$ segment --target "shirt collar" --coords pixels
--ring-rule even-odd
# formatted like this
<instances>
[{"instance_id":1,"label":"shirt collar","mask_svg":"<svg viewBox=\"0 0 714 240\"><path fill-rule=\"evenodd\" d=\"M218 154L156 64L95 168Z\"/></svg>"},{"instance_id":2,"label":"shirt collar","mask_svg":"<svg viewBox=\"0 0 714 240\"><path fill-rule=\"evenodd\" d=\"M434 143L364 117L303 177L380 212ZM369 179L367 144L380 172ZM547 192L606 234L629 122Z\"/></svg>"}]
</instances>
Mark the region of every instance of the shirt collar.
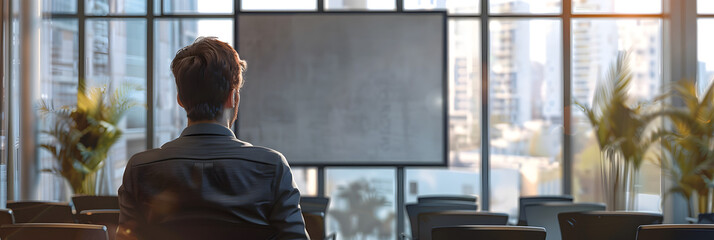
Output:
<instances>
[{"instance_id":1,"label":"shirt collar","mask_svg":"<svg viewBox=\"0 0 714 240\"><path fill-rule=\"evenodd\" d=\"M213 123L199 123L186 127L182 132L181 136L204 135L214 135L229 136L236 137L232 130L222 125Z\"/></svg>"}]
</instances>

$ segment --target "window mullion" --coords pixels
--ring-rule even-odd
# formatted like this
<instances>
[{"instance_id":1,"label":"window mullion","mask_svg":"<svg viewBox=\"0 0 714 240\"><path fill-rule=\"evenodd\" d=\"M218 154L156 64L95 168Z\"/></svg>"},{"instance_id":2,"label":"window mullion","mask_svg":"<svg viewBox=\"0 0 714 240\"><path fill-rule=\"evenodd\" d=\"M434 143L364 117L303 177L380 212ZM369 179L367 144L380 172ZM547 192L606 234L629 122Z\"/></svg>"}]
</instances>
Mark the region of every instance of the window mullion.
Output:
<instances>
[{"instance_id":1,"label":"window mullion","mask_svg":"<svg viewBox=\"0 0 714 240\"><path fill-rule=\"evenodd\" d=\"M489 97L489 72L490 74L489 57L490 52L489 49L490 43L489 39L490 35L489 24L489 0L481 0L481 14L480 18L481 28L481 63L482 67L481 72L481 87L482 91L481 99L482 103L481 114L481 145L481 211L490 211L490 158L489 154L490 150L489 123L489 110L490 106Z\"/></svg>"},{"instance_id":2,"label":"window mullion","mask_svg":"<svg viewBox=\"0 0 714 240\"><path fill-rule=\"evenodd\" d=\"M146 0L147 4L146 27L146 86L146 135L146 149L153 149L155 144L155 125L154 127L155 114L154 93L155 95L153 78L154 76L154 25L155 27L154 19L155 12L154 9L155 5L153 0ZM163 14L163 0L161 2L161 11Z\"/></svg>"},{"instance_id":3,"label":"window mullion","mask_svg":"<svg viewBox=\"0 0 714 240\"><path fill-rule=\"evenodd\" d=\"M697 1L664 0L663 10L666 16L663 26L663 77L664 87L670 86L672 83L681 79L689 79L695 82L697 69L697 29L696 25L697 21ZM685 223L689 213L686 200L682 197L676 194L667 194L662 200L664 223ZM675 184L666 177L662 177L661 192L666 192L669 188ZM671 102L675 106L683 104L680 102ZM661 176L666 176L663 171Z\"/></svg>"},{"instance_id":4,"label":"window mullion","mask_svg":"<svg viewBox=\"0 0 714 240\"><path fill-rule=\"evenodd\" d=\"M571 106L571 77L572 63L571 58L572 56L571 51L572 37L571 39L572 25L572 0L563 0L562 13L562 17L561 21L562 25L562 51L563 71L562 75L563 87L563 120L564 126L562 138L563 147L562 152L563 156L562 161L562 194L568 195L572 195L572 178L573 154L571 140L572 129Z\"/></svg>"}]
</instances>

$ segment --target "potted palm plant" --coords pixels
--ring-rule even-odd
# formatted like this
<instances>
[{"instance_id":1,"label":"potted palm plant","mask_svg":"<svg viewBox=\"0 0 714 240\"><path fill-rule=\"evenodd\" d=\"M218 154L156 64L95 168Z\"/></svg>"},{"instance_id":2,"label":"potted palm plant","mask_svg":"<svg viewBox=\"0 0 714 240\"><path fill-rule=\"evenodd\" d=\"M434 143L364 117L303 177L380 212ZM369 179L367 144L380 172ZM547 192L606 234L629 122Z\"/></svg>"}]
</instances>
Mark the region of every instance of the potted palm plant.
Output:
<instances>
[{"instance_id":1,"label":"potted palm plant","mask_svg":"<svg viewBox=\"0 0 714 240\"><path fill-rule=\"evenodd\" d=\"M679 107L669 106L663 111L671 122L670 134L663 138L662 145L664 149L660 160L670 179L674 182L674 186L668 189L668 193L680 194L688 200L690 213L695 216L699 213L711 213L714 200L714 144L714 102L714 85L710 86L703 94L698 94L695 81L681 80L675 84L671 96L681 103Z\"/></svg>"},{"instance_id":2,"label":"potted palm plant","mask_svg":"<svg viewBox=\"0 0 714 240\"><path fill-rule=\"evenodd\" d=\"M50 143L40 144L41 148L46 150L53 156L57 163L54 168L42 170L60 175L67 180L75 195L96 195L97 171L101 169L110 149L123 134L117 125L126 112L138 104L127 96L131 88L125 85L110 93L106 88L90 88L83 92L84 87L80 87L77 96L77 106L64 106L58 109L43 101L40 107L40 113L46 117L52 115L54 122L49 129L41 132L52 137L54 141Z\"/></svg>"},{"instance_id":3,"label":"potted palm plant","mask_svg":"<svg viewBox=\"0 0 714 240\"><path fill-rule=\"evenodd\" d=\"M651 145L664 133L656 126L650 124L659 116L650 103L632 103L628 93L632 80L632 75L629 66L628 53L621 53L610 68L606 79L598 83L591 108L576 101L575 104L584 112L592 127L601 152L601 171L605 193L605 201L609 210L634 210L635 194L634 188L640 168Z\"/></svg>"}]
</instances>

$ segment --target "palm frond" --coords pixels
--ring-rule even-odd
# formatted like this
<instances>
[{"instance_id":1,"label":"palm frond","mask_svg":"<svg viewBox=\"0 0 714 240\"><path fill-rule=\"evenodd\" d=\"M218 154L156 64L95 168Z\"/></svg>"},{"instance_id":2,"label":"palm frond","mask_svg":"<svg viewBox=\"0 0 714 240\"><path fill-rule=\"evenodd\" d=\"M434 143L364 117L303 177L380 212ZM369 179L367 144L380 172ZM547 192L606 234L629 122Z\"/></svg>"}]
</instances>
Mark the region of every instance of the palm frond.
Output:
<instances>
[{"instance_id":1,"label":"palm frond","mask_svg":"<svg viewBox=\"0 0 714 240\"><path fill-rule=\"evenodd\" d=\"M709 181L714 173L714 125L711 120L714 116L714 85L710 86L703 94L699 95L695 82L691 80L681 80L673 84L671 98L680 100L683 105L678 107L670 106L662 111L662 115L667 117L672 127L670 136L666 137L662 144L664 153L658 158L667 171L669 178L677 184L667 191L671 192L678 192L690 199L695 192L700 196L706 196L711 186Z\"/></svg>"},{"instance_id":2,"label":"palm frond","mask_svg":"<svg viewBox=\"0 0 714 240\"><path fill-rule=\"evenodd\" d=\"M117 125L126 111L137 105L134 101L127 97L130 90L117 90L110 93L106 88L87 88L80 86L81 91L77 92L77 106L65 106L59 109L54 108L51 104L44 101L40 103L40 112L44 115L54 115L55 123L41 133L49 135L54 139L54 143L47 143L39 146L51 153L57 161L58 166L51 171L62 175L71 184L75 192L87 193L91 194L95 189L85 189L95 185L86 181L92 181L97 171L102 167L110 149L122 135L122 131Z\"/></svg>"},{"instance_id":3,"label":"palm frond","mask_svg":"<svg viewBox=\"0 0 714 240\"><path fill-rule=\"evenodd\" d=\"M633 162L635 168L639 168L651 144L656 141L650 137L661 137L662 133L657 133L659 128L650 124L664 116L655 110L659 103L655 101L630 104L629 91L633 77L629 62L629 53L621 52L610 67L604 80L598 82L593 99L593 104L590 109L582 103L574 102L586 115L594 131L601 150L621 152L626 162Z\"/></svg>"}]
</instances>

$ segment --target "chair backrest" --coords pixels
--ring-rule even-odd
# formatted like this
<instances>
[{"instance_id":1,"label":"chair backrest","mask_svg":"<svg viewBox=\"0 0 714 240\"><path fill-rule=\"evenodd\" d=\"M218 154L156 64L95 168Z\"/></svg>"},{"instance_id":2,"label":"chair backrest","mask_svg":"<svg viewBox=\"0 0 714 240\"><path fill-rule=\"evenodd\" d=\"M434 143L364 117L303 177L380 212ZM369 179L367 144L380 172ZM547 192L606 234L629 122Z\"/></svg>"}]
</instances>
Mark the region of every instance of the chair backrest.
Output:
<instances>
[{"instance_id":1,"label":"chair backrest","mask_svg":"<svg viewBox=\"0 0 714 240\"><path fill-rule=\"evenodd\" d=\"M160 224L144 226L136 230L138 239L165 240L193 240L200 239L223 240L244 239L248 240L257 239L274 239L278 232L272 227L265 225L249 224L235 223L212 219L185 219L178 221L174 221Z\"/></svg>"},{"instance_id":2,"label":"chair backrest","mask_svg":"<svg viewBox=\"0 0 714 240\"><path fill-rule=\"evenodd\" d=\"M678 240L682 239L691 240L709 240L714 239L714 224L663 224L661 225L643 225L639 227L637 234L637 240Z\"/></svg>"},{"instance_id":3,"label":"chair backrest","mask_svg":"<svg viewBox=\"0 0 714 240\"><path fill-rule=\"evenodd\" d=\"M598 239L621 240L631 240L636 238L638 228L642 225L661 224L663 219L662 215L657 213L624 212L594 211L592 212L568 213L560 213L558 217L563 240L593 240Z\"/></svg>"},{"instance_id":4,"label":"chair backrest","mask_svg":"<svg viewBox=\"0 0 714 240\"><path fill-rule=\"evenodd\" d=\"M326 214L329 204L329 198L321 197L301 197L300 201L300 205L302 212L307 213L319 214L318 213Z\"/></svg>"},{"instance_id":5,"label":"chair backrest","mask_svg":"<svg viewBox=\"0 0 714 240\"><path fill-rule=\"evenodd\" d=\"M455 226L451 227L437 227L432 230L432 240L447 240L460 239L458 240L479 239L514 240L544 240L546 236L546 232L545 229L537 227L511 226Z\"/></svg>"},{"instance_id":6,"label":"chair backrest","mask_svg":"<svg viewBox=\"0 0 714 240\"><path fill-rule=\"evenodd\" d=\"M524 207L524 211L526 216L526 221L529 226L544 227L548 233L547 240L561 240L559 221L558 218L558 213L569 212L602 211L606 209L606 205L599 203L578 203L556 202L546 202L548 203L529 204Z\"/></svg>"},{"instance_id":7,"label":"chair backrest","mask_svg":"<svg viewBox=\"0 0 714 240\"><path fill-rule=\"evenodd\" d=\"M703 213L698 215L698 224L714 224L714 213Z\"/></svg>"},{"instance_id":8,"label":"chair backrest","mask_svg":"<svg viewBox=\"0 0 714 240\"><path fill-rule=\"evenodd\" d=\"M0 225L13 224L15 223L13 212L11 209L0 209Z\"/></svg>"},{"instance_id":9,"label":"chair backrest","mask_svg":"<svg viewBox=\"0 0 714 240\"><path fill-rule=\"evenodd\" d=\"M68 203L48 202L7 202L7 208L12 209L16 224L17 223L75 223L71 208Z\"/></svg>"},{"instance_id":10,"label":"chair backrest","mask_svg":"<svg viewBox=\"0 0 714 240\"><path fill-rule=\"evenodd\" d=\"M508 215L504 213L476 212L471 211L445 211L441 212L432 212L422 213L418 215L418 227L419 231L418 238L420 240L432 240L431 233L433 228L438 227L443 227L465 225L506 225L508 220Z\"/></svg>"},{"instance_id":11,"label":"chair backrest","mask_svg":"<svg viewBox=\"0 0 714 240\"><path fill-rule=\"evenodd\" d=\"M418 226L418 218L419 214L423 213L434 212L439 212L457 210L465 210L476 211L478 206L467 204L450 204L428 203L417 203L415 204L407 204L406 207L407 213L410 221L411 231L413 237L417 237L419 233Z\"/></svg>"},{"instance_id":12,"label":"chair backrest","mask_svg":"<svg viewBox=\"0 0 714 240\"><path fill-rule=\"evenodd\" d=\"M466 204L474 204L478 205L478 196L472 195L427 195L423 196L419 196L417 201L420 203L445 203Z\"/></svg>"},{"instance_id":13,"label":"chair backrest","mask_svg":"<svg viewBox=\"0 0 714 240\"><path fill-rule=\"evenodd\" d=\"M324 215L304 212L303 216L305 223L305 228L309 235L311 239L319 240L320 239L324 239L326 235Z\"/></svg>"},{"instance_id":14,"label":"chair backrest","mask_svg":"<svg viewBox=\"0 0 714 240\"><path fill-rule=\"evenodd\" d=\"M77 212L81 212L85 210L104 209L119 209L119 202L117 196L96 196L82 195L72 196L72 202L76 211Z\"/></svg>"},{"instance_id":15,"label":"chair backrest","mask_svg":"<svg viewBox=\"0 0 714 240\"><path fill-rule=\"evenodd\" d=\"M0 226L0 239L7 240L108 240L106 227L99 225L79 224L57 223L22 223L18 224L4 225Z\"/></svg>"},{"instance_id":16,"label":"chair backrest","mask_svg":"<svg viewBox=\"0 0 714 240\"><path fill-rule=\"evenodd\" d=\"M534 204L550 202L573 202L573 197L566 195L558 195L554 196L539 196L519 197L519 208L518 225L523 226L527 225L526 215L524 207L530 204Z\"/></svg>"},{"instance_id":17,"label":"chair backrest","mask_svg":"<svg viewBox=\"0 0 714 240\"><path fill-rule=\"evenodd\" d=\"M116 209L110 209L108 210L85 210L81 212L77 215L77 219L79 223L84 224L93 224L106 226L108 234L109 240L113 240L116 239L116 231L118 227L119 219L119 215L120 211Z\"/></svg>"}]
</instances>

